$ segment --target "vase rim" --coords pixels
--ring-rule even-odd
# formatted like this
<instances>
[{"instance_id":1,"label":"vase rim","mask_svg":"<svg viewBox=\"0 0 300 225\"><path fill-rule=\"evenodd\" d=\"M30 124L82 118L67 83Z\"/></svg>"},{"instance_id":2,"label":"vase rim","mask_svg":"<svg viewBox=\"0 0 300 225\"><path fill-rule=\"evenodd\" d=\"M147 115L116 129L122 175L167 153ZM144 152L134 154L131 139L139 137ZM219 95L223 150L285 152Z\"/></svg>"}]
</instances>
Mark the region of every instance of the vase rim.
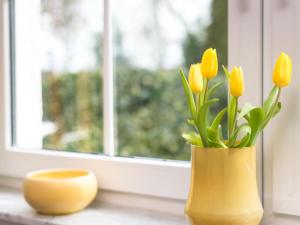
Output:
<instances>
[{"instance_id":1,"label":"vase rim","mask_svg":"<svg viewBox=\"0 0 300 225\"><path fill-rule=\"evenodd\" d=\"M225 151L232 150L242 150L249 149L253 149L257 148L254 146L256 145L247 147L235 148L223 148L207 147L202 147L194 145L190 144L192 145L190 145L192 149L196 149L209 150L213 151L214 150L227 150Z\"/></svg>"}]
</instances>

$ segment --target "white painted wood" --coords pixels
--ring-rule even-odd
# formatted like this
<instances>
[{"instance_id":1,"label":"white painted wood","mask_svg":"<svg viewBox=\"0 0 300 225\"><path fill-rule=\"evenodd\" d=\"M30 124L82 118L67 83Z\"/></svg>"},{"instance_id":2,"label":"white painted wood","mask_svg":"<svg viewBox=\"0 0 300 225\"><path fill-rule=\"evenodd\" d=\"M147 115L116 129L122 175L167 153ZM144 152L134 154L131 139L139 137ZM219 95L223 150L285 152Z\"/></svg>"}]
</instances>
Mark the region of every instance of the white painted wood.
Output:
<instances>
[{"instance_id":1,"label":"white painted wood","mask_svg":"<svg viewBox=\"0 0 300 225\"><path fill-rule=\"evenodd\" d=\"M189 182L189 163L175 162L166 162L162 160L132 159L114 157L51 151L43 150L36 148L26 148L10 147L8 127L10 126L9 88L9 74L5 65L7 57L5 53L6 46L4 37L8 34L4 32L7 20L5 12L5 5L6 1L0 1L0 52L1 56L0 61L0 109L2 113L0 115L0 174L4 174L8 176L22 178L30 171L43 168L73 167L74 168L83 167L92 170L96 175L101 189L126 193L131 193L148 196L162 197L168 199L182 200L186 199ZM112 98L111 87L106 94ZM106 112L107 118L112 118L110 113ZM32 130L28 128L28 133ZM105 152L110 152L111 148ZM112 100L108 104L112 104ZM111 81L108 82L112 85Z\"/></svg>"},{"instance_id":2,"label":"white painted wood","mask_svg":"<svg viewBox=\"0 0 300 225\"><path fill-rule=\"evenodd\" d=\"M178 215L171 214L169 213L130 207L123 207L118 205L95 201L87 208L79 212L73 214L56 216L42 215L35 212L24 200L21 193L17 190L0 187L0 221L3 220L20 225L50 225L48 224L57 225L103 225L122 225L126 224L135 225L189 225L187 219L183 216L183 212Z\"/></svg>"},{"instance_id":3,"label":"white painted wood","mask_svg":"<svg viewBox=\"0 0 300 225\"><path fill-rule=\"evenodd\" d=\"M264 78L264 96L266 97L273 84L271 80L272 78L273 66L280 52L284 51L292 57L293 61L293 75L291 85L283 89L281 99L283 107L280 113L265 131L264 136L264 162L265 168L264 172L265 188L265 217L264 224L268 224L277 225L277 224L292 225L300 223L300 218L291 215L295 215L300 216L300 177L299 173L300 169L299 158L300 158L299 143L300 128L299 109L300 111L299 92L300 79L298 75L300 72L299 56L300 58L300 47L299 43L300 37L300 18L299 14L300 6L300 1L286 0L265 0L264 13Z\"/></svg>"},{"instance_id":4,"label":"white painted wood","mask_svg":"<svg viewBox=\"0 0 300 225\"><path fill-rule=\"evenodd\" d=\"M104 0L104 30L103 53L103 122L104 126L103 129L104 153L109 156L114 156L115 145L114 144L115 140L114 117L115 116L114 109L114 94L113 87L114 89L113 68L113 56L112 45L111 10L111 4L110 0Z\"/></svg>"},{"instance_id":5,"label":"white painted wood","mask_svg":"<svg viewBox=\"0 0 300 225\"><path fill-rule=\"evenodd\" d=\"M22 224L18 224L5 221L1 220L0 221L0 225L20 225Z\"/></svg>"},{"instance_id":6,"label":"white painted wood","mask_svg":"<svg viewBox=\"0 0 300 225\"><path fill-rule=\"evenodd\" d=\"M96 200L98 202L116 205L117 206L138 208L148 210L154 210L177 215L183 215L183 209L185 204L185 200L181 200L165 198L157 197L126 193L127 192L113 191L105 190L100 188L97 195ZM22 187L23 179L4 176L0 176L0 194L1 192L1 188L13 189L17 190L21 193Z\"/></svg>"},{"instance_id":7,"label":"white painted wood","mask_svg":"<svg viewBox=\"0 0 300 225\"><path fill-rule=\"evenodd\" d=\"M9 111L10 111L10 83L8 78L9 70L9 41L8 28L9 30L8 21L8 1L2 0L0 3L0 61L0 106L1 110L0 117L0 130L2 134L0 136L0 145L3 150L11 141L11 130L10 123L11 119Z\"/></svg>"},{"instance_id":8,"label":"white painted wood","mask_svg":"<svg viewBox=\"0 0 300 225\"><path fill-rule=\"evenodd\" d=\"M245 93L240 100L240 105L242 105L246 102L249 102L254 105L262 105L262 4L261 0L229 0L229 23L228 27L229 41L228 45L229 59L229 66L230 70L234 66L242 66L244 74L245 88ZM257 176L260 193L262 193L262 143L260 138L256 143L257 155Z\"/></svg>"},{"instance_id":9,"label":"white painted wood","mask_svg":"<svg viewBox=\"0 0 300 225\"><path fill-rule=\"evenodd\" d=\"M1 152L0 156L1 160L0 167L0 173L9 176L22 178L29 172L37 169L50 168L85 168L94 172L98 180L99 187L108 190L120 191L144 195L170 198L177 199L186 199L189 182L189 163L171 162L167 162L158 160L136 159L89 155L91 154L83 154L42 150L30 151L29 149L21 151L18 149L8 149Z\"/></svg>"}]
</instances>

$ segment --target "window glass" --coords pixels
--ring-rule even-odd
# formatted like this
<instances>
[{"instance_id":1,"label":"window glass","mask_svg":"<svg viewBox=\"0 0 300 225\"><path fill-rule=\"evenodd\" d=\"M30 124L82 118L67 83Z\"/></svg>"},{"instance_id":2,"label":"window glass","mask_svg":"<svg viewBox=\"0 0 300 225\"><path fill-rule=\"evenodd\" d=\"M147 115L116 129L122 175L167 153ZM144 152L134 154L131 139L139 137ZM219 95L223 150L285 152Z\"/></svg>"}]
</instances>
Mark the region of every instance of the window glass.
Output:
<instances>
[{"instance_id":1,"label":"window glass","mask_svg":"<svg viewBox=\"0 0 300 225\"><path fill-rule=\"evenodd\" d=\"M227 65L227 1L209 0L149 0L145 1L137 0L126 1L112 0L112 12L114 63L116 131L116 155L130 157L143 157L182 160L190 160L189 147L181 137L181 133L188 130L185 120L189 113L178 73L180 66L187 72L190 64L199 61L202 52L209 47L217 48L220 64ZM21 0L16 0L15 16L15 88L14 105L15 129L14 142L18 147L96 153L103 152L102 95L102 68L103 0L32 0L31 5ZM227 98L225 85L216 95L222 100L220 107L224 107ZM217 79L225 79L221 72ZM213 108L213 112L219 109Z\"/></svg>"},{"instance_id":2,"label":"window glass","mask_svg":"<svg viewBox=\"0 0 300 225\"><path fill-rule=\"evenodd\" d=\"M102 96L101 49L103 25L103 0L34 0L29 4L16 0L16 146L27 147L94 153L102 152Z\"/></svg>"},{"instance_id":3,"label":"window glass","mask_svg":"<svg viewBox=\"0 0 300 225\"><path fill-rule=\"evenodd\" d=\"M116 93L116 110L117 118L116 122L117 132L118 154L122 156L134 156L181 160L189 160L190 156L189 148L182 138L181 133L188 129L185 120L189 114L178 71L181 66L187 72L190 64L199 61L202 52L208 47L212 47L218 50L220 65L227 65L227 1L209 0L149 0L145 1L137 0L125 1L113 0L113 24L114 66ZM216 95L221 98L220 108L226 104L227 97L225 84ZM224 75L220 71L219 80L224 79ZM220 109L212 108L213 113Z\"/></svg>"}]
</instances>

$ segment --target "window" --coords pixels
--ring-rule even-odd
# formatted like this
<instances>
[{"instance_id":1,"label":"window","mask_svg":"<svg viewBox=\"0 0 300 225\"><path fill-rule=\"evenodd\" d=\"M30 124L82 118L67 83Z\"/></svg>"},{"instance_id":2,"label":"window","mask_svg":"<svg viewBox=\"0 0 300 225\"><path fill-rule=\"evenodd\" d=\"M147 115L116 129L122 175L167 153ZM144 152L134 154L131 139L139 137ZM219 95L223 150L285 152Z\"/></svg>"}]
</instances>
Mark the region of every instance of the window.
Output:
<instances>
[{"instance_id":1,"label":"window","mask_svg":"<svg viewBox=\"0 0 300 225\"><path fill-rule=\"evenodd\" d=\"M218 49L220 64L227 64L227 1L203 0L191 1L165 1L149 0L145 2L139 1L125 1L112 0L111 21L112 26L113 74L115 78L115 141L116 145L115 154L122 156L135 156L168 159L189 160L189 149L181 137L181 133L186 130L185 119L188 112L178 73L179 68L183 67L187 72L190 64L199 61L201 52L206 48L212 46ZM16 0L16 61L15 92L16 146L90 153L103 153L103 104L102 85L103 63L103 0L46 0L34 1L31 16L24 20L24 4ZM224 104L226 100L225 87L219 93ZM28 108L28 102L24 99L30 99L32 107ZM224 78L220 72L219 80ZM28 132L29 127L33 132ZM22 29L26 25L27 29Z\"/></svg>"},{"instance_id":2,"label":"window","mask_svg":"<svg viewBox=\"0 0 300 225\"><path fill-rule=\"evenodd\" d=\"M190 64L199 61L204 49L212 46L217 48L219 56L220 64L227 65L227 1L205 1L201 0L175 1L114 1L112 16L113 16L114 42L114 69L116 78L116 101L118 154L122 156L138 156L169 159L190 160L190 149L182 139L181 133L189 128L184 124L188 114L187 105L179 77L179 68L183 67L187 72ZM224 105L227 100L226 87L225 84L218 94ZM221 71L220 71L219 79L225 79Z\"/></svg>"},{"instance_id":3,"label":"window","mask_svg":"<svg viewBox=\"0 0 300 225\"><path fill-rule=\"evenodd\" d=\"M240 0L226 1L210 0L182 1L152 0L142 1L134 0L125 2L118 0L33 0L29 3L21 0L8 0L0 2L4 10L0 10L0 56L0 108L3 113L0 117L0 173L8 176L20 178L30 171L50 167L82 167L92 170L96 175L102 189L145 196L143 201L152 196L151 201L156 201L156 207L152 204L145 204L153 209L162 207L182 213L182 206L187 193L189 181L189 163L180 161L189 159L189 149L181 137L181 132L187 129L184 124L186 105L178 73L179 66L187 71L190 63L198 61L203 48L212 46L218 49L220 63L229 65L233 62L244 66L244 71L252 77L246 82L253 86L261 83L261 66L260 36L261 26L259 1L250 1L241 9ZM261 93L252 91L248 87L245 98L250 95L260 102ZM68 37L66 25L58 26L54 21L63 24L71 24L71 40L63 39ZM226 102L225 86L218 95ZM96 154L78 154L72 152L94 153ZM8 13L10 17L10 26L8 26ZM165 200L169 204L160 204ZM10 10L7 14L8 2ZM60 10L65 6L68 10ZM76 15L72 22L72 15ZM150 160L154 158L164 160Z\"/></svg>"},{"instance_id":4,"label":"window","mask_svg":"<svg viewBox=\"0 0 300 225\"><path fill-rule=\"evenodd\" d=\"M20 1L16 1L15 37L16 45L16 73L15 77L16 89L15 101L16 137L15 143L18 147L39 148L92 153L98 153L103 151L102 136L102 99L101 42L103 30L103 0L77 0L73 1L63 0L41 0L31 2L33 8L30 17L24 10L29 7ZM29 103L32 107L28 108Z\"/></svg>"}]
</instances>

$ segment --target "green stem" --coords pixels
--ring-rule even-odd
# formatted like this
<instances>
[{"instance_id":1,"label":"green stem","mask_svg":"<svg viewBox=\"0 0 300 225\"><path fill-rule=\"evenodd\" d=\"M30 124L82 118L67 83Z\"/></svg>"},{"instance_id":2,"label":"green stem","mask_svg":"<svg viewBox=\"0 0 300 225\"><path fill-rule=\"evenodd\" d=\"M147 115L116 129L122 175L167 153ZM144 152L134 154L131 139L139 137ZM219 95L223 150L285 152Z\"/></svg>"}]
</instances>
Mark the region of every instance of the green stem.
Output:
<instances>
[{"instance_id":1,"label":"green stem","mask_svg":"<svg viewBox=\"0 0 300 225\"><path fill-rule=\"evenodd\" d=\"M201 98L202 100L202 93L198 93L200 94L197 94L196 98L196 102L197 114L199 113L200 108L202 104L201 102L202 102Z\"/></svg>"},{"instance_id":2,"label":"green stem","mask_svg":"<svg viewBox=\"0 0 300 225\"><path fill-rule=\"evenodd\" d=\"M273 104L271 109L269 113L266 117L266 119L263 124L261 130L265 128L265 127L272 118L272 116L275 110L278 103L281 92L281 88L279 88L278 91L274 104Z\"/></svg>"},{"instance_id":3,"label":"green stem","mask_svg":"<svg viewBox=\"0 0 300 225\"><path fill-rule=\"evenodd\" d=\"M236 128L237 120L236 122L238 107L238 97L236 97L235 105L234 114L234 118L233 119L234 121L232 129L232 136L234 133Z\"/></svg>"},{"instance_id":4,"label":"green stem","mask_svg":"<svg viewBox=\"0 0 300 225\"><path fill-rule=\"evenodd\" d=\"M266 118L259 129L254 136L252 136L250 140L249 139L249 143L248 146L252 146L255 142L257 137L258 137L258 135L265 127L272 118L274 112L278 103L281 91L281 89L279 88L275 101L272 106L271 110L270 111L266 117Z\"/></svg>"},{"instance_id":5,"label":"green stem","mask_svg":"<svg viewBox=\"0 0 300 225\"><path fill-rule=\"evenodd\" d=\"M233 98L232 101L234 103L230 103L235 105L234 106L233 118L229 118L228 120L229 124L228 129L229 127L229 138L228 136L229 140L229 146L233 146L234 143L232 143L233 139L233 137L235 130L237 122L236 120L237 116L238 108L238 97L231 97ZM231 117L231 114L228 115Z\"/></svg>"},{"instance_id":6,"label":"green stem","mask_svg":"<svg viewBox=\"0 0 300 225\"><path fill-rule=\"evenodd\" d=\"M208 80L205 78L203 78L204 82L204 89L201 93L200 95L199 104L201 106L205 103L206 93L208 90Z\"/></svg>"},{"instance_id":7,"label":"green stem","mask_svg":"<svg viewBox=\"0 0 300 225\"><path fill-rule=\"evenodd\" d=\"M209 79L208 78L204 79L206 80L205 90L203 99L203 103L207 102L206 101L207 96L208 88Z\"/></svg>"}]
</instances>

